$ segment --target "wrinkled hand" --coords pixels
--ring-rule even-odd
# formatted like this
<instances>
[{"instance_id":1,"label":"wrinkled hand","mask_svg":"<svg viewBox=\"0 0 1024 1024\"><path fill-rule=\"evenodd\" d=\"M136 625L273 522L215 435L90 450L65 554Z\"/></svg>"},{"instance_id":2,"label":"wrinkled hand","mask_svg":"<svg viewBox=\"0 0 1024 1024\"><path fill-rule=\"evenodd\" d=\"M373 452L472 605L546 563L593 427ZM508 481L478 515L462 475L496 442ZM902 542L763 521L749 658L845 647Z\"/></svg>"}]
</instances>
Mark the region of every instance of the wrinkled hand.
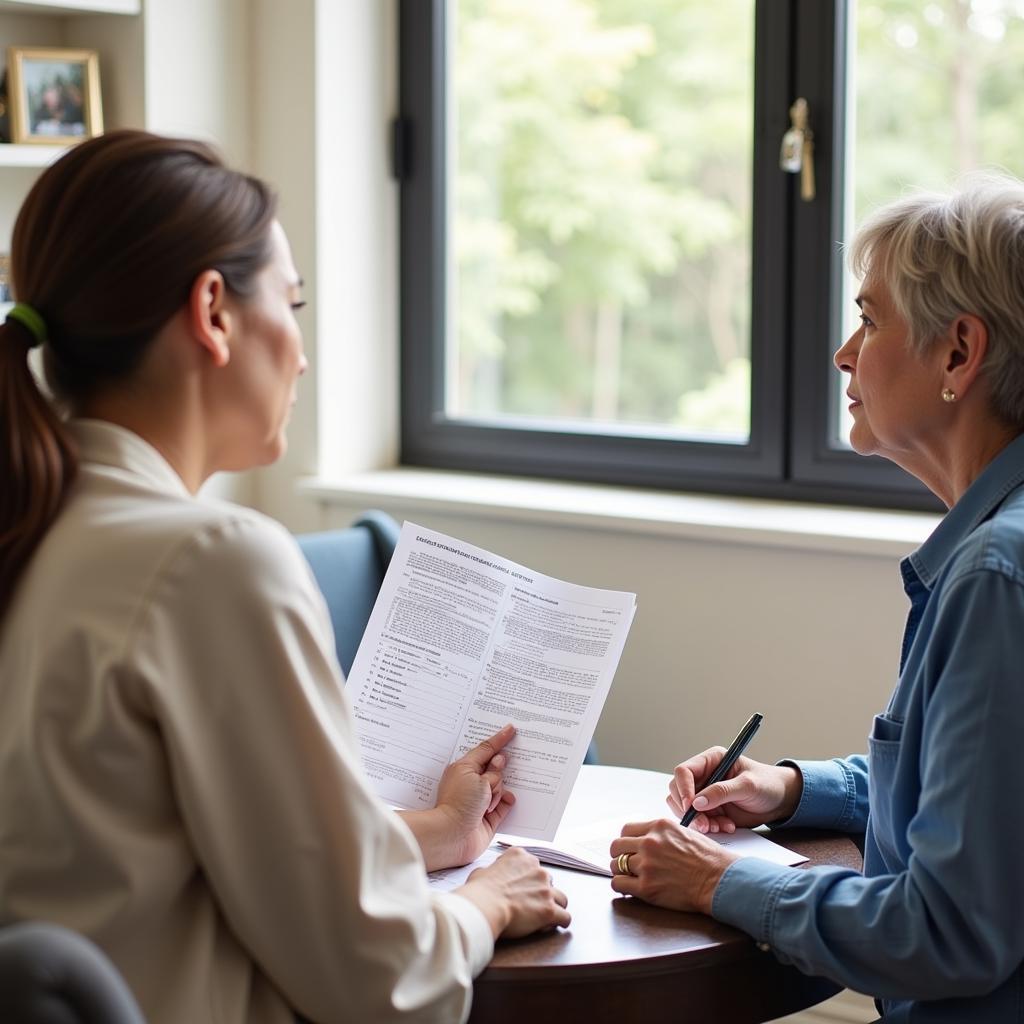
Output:
<instances>
[{"instance_id":1,"label":"wrinkled hand","mask_svg":"<svg viewBox=\"0 0 1024 1024\"><path fill-rule=\"evenodd\" d=\"M796 768L766 764L741 756L725 779L705 789L700 789L721 761L726 751L724 747L715 746L681 763L675 768L666 803L681 818L692 802L699 812L690 827L702 833L734 832L737 827L754 827L763 823L787 818L794 812L802 793L802 777Z\"/></svg>"},{"instance_id":2,"label":"wrinkled hand","mask_svg":"<svg viewBox=\"0 0 1024 1024\"><path fill-rule=\"evenodd\" d=\"M515 734L515 726L507 725L446 768L439 783L436 809L448 818L453 838L452 864L464 864L476 859L488 846L515 802L514 794L504 789L502 774L508 756L501 752Z\"/></svg>"},{"instance_id":3,"label":"wrinkled hand","mask_svg":"<svg viewBox=\"0 0 1024 1024\"><path fill-rule=\"evenodd\" d=\"M475 901L493 923L494 932L504 938L517 938L539 931L568 926L571 922L566 895L554 886L551 876L542 867L536 857L517 847L512 847L490 865L472 872L465 886L457 891Z\"/></svg>"},{"instance_id":4,"label":"wrinkled hand","mask_svg":"<svg viewBox=\"0 0 1024 1024\"><path fill-rule=\"evenodd\" d=\"M726 869L739 856L692 828L682 828L678 821L663 820L625 824L620 838L613 840L610 847L612 877L611 886L616 892L641 898L647 902L670 909L711 914L714 891ZM629 874L618 873L617 856L626 853L631 855L628 861Z\"/></svg>"}]
</instances>

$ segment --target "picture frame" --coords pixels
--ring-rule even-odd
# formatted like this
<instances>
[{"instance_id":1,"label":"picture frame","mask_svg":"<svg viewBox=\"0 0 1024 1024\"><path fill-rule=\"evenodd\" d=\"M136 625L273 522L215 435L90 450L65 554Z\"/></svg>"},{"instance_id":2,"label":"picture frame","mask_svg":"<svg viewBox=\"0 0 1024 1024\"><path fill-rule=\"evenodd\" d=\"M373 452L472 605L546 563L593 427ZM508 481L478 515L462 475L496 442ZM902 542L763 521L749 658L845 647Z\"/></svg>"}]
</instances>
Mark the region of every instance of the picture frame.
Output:
<instances>
[{"instance_id":1,"label":"picture frame","mask_svg":"<svg viewBox=\"0 0 1024 1024\"><path fill-rule=\"evenodd\" d=\"M98 54L95 50L12 46L7 49L8 102L12 143L55 145L76 143L103 132Z\"/></svg>"}]
</instances>

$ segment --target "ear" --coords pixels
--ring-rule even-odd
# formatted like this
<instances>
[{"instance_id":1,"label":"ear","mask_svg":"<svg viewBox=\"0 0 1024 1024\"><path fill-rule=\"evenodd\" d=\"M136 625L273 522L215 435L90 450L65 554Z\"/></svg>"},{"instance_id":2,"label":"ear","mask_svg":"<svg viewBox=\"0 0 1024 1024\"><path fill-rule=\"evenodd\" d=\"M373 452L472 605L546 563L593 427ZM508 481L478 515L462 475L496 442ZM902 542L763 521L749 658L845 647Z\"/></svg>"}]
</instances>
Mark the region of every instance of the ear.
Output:
<instances>
[{"instance_id":1,"label":"ear","mask_svg":"<svg viewBox=\"0 0 1024 1024\"><path fill-rule=\"evenodd\" d=\"M232 316L227 307L227 289L222 275L218 270L209 269L198 275L190 289L187 307L187 319L194 340L208 352L214 366L219 368L228 364L230 357L230 341L233 324Z\"/></svg>"},{"instance_id":2,"label":"ear","mask_svg":"<svg viewBox=\"0 0 1024 1024\"><path fill-rule=\"evenodd\" d=\"M945 336L943 349L945 362L942 379L943 387L949 387L959 398L965 396L978 377L987 352L988 332L984 321L972 314L961 314L951 323Z\"/></svg>"}]
</instances>

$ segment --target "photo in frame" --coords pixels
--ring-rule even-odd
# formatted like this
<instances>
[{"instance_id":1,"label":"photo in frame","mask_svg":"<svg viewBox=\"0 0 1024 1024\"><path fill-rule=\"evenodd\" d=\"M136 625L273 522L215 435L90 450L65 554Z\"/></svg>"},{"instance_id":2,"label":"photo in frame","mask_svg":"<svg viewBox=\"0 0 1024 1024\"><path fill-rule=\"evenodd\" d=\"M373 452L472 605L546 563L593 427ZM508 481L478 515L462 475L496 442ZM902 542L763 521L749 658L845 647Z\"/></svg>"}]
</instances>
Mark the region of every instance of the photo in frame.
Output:
<instances>
[{"instance_id":1,"label":"photo in frame","mask_svg":"<svg viewBox=\"0 0 1024 1024\"><path fill-rule=\"evenodd\" d=\"M74 143L103 132L98 56L94 50L8 46L7 84L12 143L62 144Z\"/></svg>"}]
</instances>

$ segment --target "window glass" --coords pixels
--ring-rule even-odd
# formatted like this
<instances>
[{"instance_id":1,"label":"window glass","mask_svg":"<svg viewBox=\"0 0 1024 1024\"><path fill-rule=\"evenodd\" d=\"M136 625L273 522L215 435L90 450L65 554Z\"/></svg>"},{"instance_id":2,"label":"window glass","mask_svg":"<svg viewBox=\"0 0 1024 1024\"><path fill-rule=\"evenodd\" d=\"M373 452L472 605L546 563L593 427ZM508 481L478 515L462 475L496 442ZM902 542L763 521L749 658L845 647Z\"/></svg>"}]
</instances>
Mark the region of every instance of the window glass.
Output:
<instances>
[{"instance_id":1,"label":"window glass","mask_svg":"<svg viewBox=\"0 0 1024 1024\"><path fill-rule=\"evenodd\" d=\"M960 174L980 168L999 168L1024 177L1024 92L1020 87L1024 56L1024 2L1017 0L861 0L851 7L847 136L847 234L874 207L914 187L946 189ZM841 395L847 379L837 374L836 442L848 445L849 418ZM843 301L844 329L848 333L857 327L857 312L853 299L858 282L847 279Z\"/></svg>"},{"instance_id":2,"label":"window glass","mask_svg":"<svg viewBox=\"0 0 1024 1024\"><path fill-rule=\"evenodd\" d=\"M449 8L449 91L448 266L445 414L454 419L544 424L562 430L606 429L743 444L750 432L751 227L754 0L717 0L713 4L650 0L462 0Z\"/></svg>"}]
</instances>

